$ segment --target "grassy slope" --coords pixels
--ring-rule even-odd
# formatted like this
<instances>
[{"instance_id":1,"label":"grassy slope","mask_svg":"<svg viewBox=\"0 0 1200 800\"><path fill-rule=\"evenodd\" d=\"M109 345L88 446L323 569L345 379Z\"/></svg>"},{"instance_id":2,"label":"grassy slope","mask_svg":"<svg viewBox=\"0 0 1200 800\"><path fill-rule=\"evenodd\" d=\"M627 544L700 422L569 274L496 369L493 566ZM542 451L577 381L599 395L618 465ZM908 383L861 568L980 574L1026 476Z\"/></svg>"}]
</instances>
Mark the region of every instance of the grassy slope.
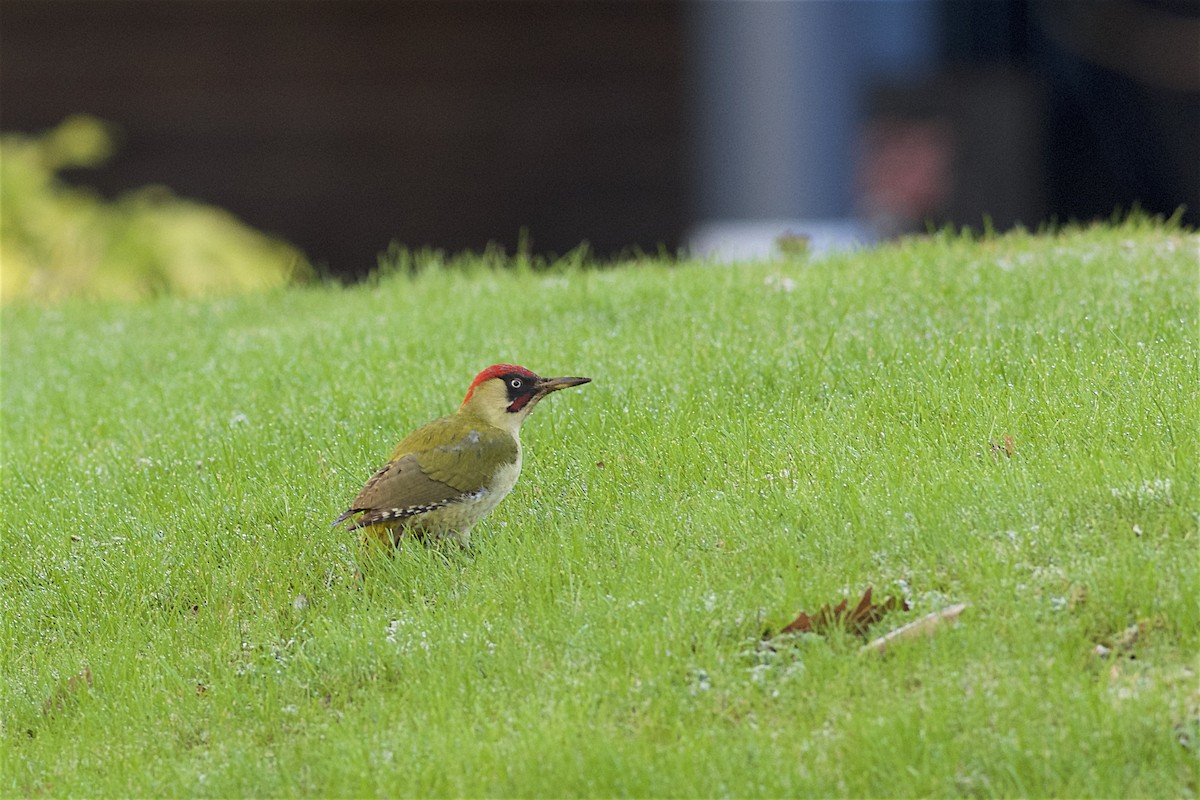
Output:
<instances>
[{"instance_id":1,"label":"grassy slope","mask_svg":"<svg viewBox=\"0 0 1200 800\"><path fill-rule=\"evenodd\" d=\"M558 275L435 272L347 290L323 287L217 301L5 309L3 317L2 669L4 795L474 794L515 795L1195 795L1200 582L1197 573L1197 238L1142 225L1044 238L1017 236L977 243L948 236L820 262L737 267L639 267ZM473 557L408 547L355 584L356 541L327 525L406 430L453 407L474 370L507 359L549 374L590 374L595 383L551 397L526 425L527 469L513 496L475 532ZM888 617L880 631L955 601L972 603L961 624L881 658L859 658L855 640L805 638L771 656L754 647L762 629L866 586L912 597L913 612ZM1145 629L1128 657L1100 659L1091 650L1141 620ZM1010 435L1013 455L993 452Z\"/></svg>"}]
</instances>

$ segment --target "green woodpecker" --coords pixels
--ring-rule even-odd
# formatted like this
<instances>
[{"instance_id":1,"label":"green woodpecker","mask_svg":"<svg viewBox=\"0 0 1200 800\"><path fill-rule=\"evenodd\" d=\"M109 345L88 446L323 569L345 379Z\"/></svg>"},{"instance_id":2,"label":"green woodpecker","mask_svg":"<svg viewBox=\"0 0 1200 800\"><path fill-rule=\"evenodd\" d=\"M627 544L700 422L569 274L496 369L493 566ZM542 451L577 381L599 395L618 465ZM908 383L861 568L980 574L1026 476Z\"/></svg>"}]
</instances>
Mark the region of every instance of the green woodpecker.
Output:
<instances>
[{"instance_id":1,"label":"green woodpecker","mask_svg":"<svg viewBox=\"0 0 1200 800\"><path fill-rule=\"evenodd\" d=\"M543 378L520 366L500 363L483 370L474 378L458 411L420 427L401 441L388 462L369 479L347 510L336 519L335 526L358 514L348 529L362 529L364 542L374 539L394 546L405 531L440 539L448 535L467 547L471 527L499 504L515 485L522 467L522 452L519 433L523 422L541 398L557 390L590 382L590 378L574 377Z\"/></svg>"}]
</instances>

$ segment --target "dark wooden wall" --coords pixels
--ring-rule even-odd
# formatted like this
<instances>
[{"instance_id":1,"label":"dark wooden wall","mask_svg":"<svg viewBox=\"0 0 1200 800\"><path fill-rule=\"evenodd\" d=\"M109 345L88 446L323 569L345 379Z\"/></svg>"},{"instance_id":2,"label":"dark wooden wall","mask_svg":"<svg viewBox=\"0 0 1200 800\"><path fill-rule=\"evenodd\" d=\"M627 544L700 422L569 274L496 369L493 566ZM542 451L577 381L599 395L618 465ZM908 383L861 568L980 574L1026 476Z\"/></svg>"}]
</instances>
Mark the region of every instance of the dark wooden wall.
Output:
<instances>
[{"instance_id":1,"label":"dark wooden wall","mask_svg":"<svg viewBox=\"0 0 1200 800\"><path fill-rule=\"evenodd\" d=\"M391 240L458 250L498 241L513 250L520 227L528 226L536 252L564 252L586 239L600 252L678 245L684 221L683 8L672 2L380 2L376 0L257 2L238 0L4 0L0 7L0 128L30 132L54 125L68 114L85 111L118 125L122 138L114 161L96 172L74 177L110 193L154 183L229 209L253 226L283 235L337 273L362 274Z\"/></svg>"}]
</instances>

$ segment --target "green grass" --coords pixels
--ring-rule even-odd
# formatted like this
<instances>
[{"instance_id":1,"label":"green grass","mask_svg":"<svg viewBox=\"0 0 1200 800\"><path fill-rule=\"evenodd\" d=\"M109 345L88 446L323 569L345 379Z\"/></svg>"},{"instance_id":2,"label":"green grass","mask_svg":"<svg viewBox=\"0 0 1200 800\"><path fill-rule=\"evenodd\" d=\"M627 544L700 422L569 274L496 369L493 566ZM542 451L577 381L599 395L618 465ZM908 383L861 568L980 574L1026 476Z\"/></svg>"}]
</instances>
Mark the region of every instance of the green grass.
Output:
<instances>
[{"instance_id":1,"label":"green grass","mask_svg":"<svg viewBox=\"0 0 1200 800\"><path fill-rule=\"evenodd\" d=\"M1197 422L1200 418L1196 235L1142 221L1118 227L977 241L949 234L827 260L739 266L633 264L607 271L429 270L348 289L325 285L222 300L3 309L2 749L3 796L472 795L531 796L1196 796L1200 742ZM405 545L394 559L361 563L355 536L328 525L405 432L455 407L475 370L504 359L546 374L588 374L595 382L548 398L525 425L526 470L513 495L473 533L473 555ZM913 602L874 627L877 634L957 601L971 604L958 625L866 658L850 636L802 636L771 651L757 646L763 631L870 585Z\"/></svg>"}]
</instances>

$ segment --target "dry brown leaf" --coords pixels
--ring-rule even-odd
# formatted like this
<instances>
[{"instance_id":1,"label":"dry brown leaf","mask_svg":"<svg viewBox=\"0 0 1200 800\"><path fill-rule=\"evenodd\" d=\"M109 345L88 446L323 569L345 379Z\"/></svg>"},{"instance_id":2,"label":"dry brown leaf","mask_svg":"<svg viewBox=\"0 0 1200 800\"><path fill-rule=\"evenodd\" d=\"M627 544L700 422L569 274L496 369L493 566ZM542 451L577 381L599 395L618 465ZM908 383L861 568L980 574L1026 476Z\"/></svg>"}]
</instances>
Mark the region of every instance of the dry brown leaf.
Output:
<instances>
[{"instance_id":1,"label":"dry brown leaf","mask_svg":"<svg viewBox=\"0 0 1200 800\"><path fill-rule=\"evenodd\" d=\"M874 603L872 599L873 587L868 587L855 607L848 611L848 599L844 599L836 606L824 605L813 615L802 612L778 633L826 633L831 630L839 628L866 639L868 628L889 612L897 608L908 610L909 606L907 602L903 602L894 597L889 597L881 603Z\"/></svg>"}]
</instances>

